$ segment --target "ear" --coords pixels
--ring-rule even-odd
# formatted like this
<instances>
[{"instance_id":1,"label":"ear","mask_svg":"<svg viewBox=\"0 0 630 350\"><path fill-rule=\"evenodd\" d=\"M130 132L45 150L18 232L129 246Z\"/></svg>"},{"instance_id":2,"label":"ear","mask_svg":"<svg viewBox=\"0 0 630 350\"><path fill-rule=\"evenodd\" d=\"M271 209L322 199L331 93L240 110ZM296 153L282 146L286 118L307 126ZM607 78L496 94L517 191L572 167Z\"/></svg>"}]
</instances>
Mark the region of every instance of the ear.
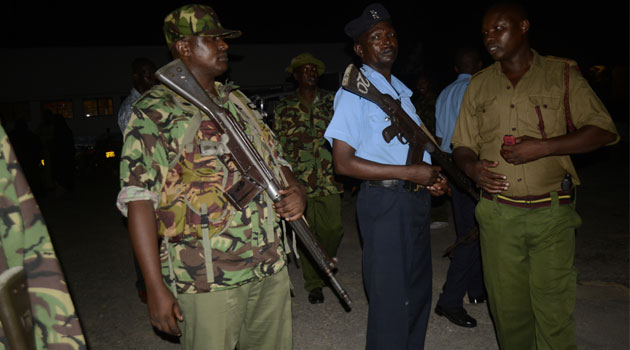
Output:
<instances>
[{"instance_id":1,"label":"ear","mask_svg":"<svg viewBox=\"0 0 630 350\"><path fill-rule=\"evenodd\" d=\"M529 20L525 19L523 20L521 20L520 25L521 30L523 34L527 33L528 32L530 28L530 24Z\"/></svg>"},{"instance_id":2,"label":"ear","mask_svg":"<svg viewBox=\"0 0 630 350\"><path fill-rule=\"evenodd\" d=\"M458 74L460 73L460 71L458 67L457 66L456 64L454 67L455 72Z\"/></svg>"},{"instance_id":3,"label":"ear","mask_svg":"<svg viewBox=\"0 0 630 350\"><path fill-rule=\"evenodd\" d=\"M292 75L294 79L294 80L298 81L298 75L296 71L294 70L292 74Z\"/></svg>"},{"instance_id":4,"label":"ear","mask_svg":"<svg viewBox=\"0 0 630 350\"><path fill-rule=\"evenodd\" d=\"M361 58L363 58L364 54L363 50L363 46L361 44L357 43L358 44L354 44L353 48L356 55L360 57Z\"/></svg>"},{"instance_id":5,"label":"ear","mask_svg":"<svg viewBox=\"0 0 630 350\"><path fill-rule=\"evenodd\" d=\"M189 41L185 39L181 39L174 43L176 52L178 53L179 57L186 57L191 55L191 50Z\"/></svg>"}]
</instances>

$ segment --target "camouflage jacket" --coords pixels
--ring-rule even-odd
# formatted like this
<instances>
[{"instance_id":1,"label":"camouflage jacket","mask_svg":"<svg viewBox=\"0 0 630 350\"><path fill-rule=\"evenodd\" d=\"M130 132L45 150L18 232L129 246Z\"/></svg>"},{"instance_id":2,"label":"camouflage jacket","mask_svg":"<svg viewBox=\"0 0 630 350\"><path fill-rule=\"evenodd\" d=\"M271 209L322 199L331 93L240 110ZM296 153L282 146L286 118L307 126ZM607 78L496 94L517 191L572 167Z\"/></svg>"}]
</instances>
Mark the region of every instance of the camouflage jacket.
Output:
<instances>
[{"instance_id":1,"label":"camouflage jacket","mask_svg":"<svg viewBox=\"0 0 630 350\"><path fill-rule=\"evenodd\" d=\"M330 92L319 89L310 109L302 103L297 92L281 100L274 109L274 129L285 152L285 157L290 164L295 175L305 185L308 197L324 196L343 192L343 187L341 183L336 181L333 171L331 149L324 137L324 133L333 115L333 107L334 95Z\"/></svg>"},{"instance_id":2,"label":"camouflage jacket","mask_svg":"<svg viewBox=\"0 0 630 350\"><path fill-rule=\"evenodd\" d=\"M284 252L280 243L281 231L272 208L272 201L264 191L241 211L237 211L224 197L223 191L239 181L241 175L228 154L201 155L199 145L202 141L219 145L227 139L217 130L213 121L176 93L162 85L157 85L134 102L121 156L121 190L116 204L126 216L127 203L136 200L152 200L155 208L159 235L165 236L160 255L164 280L174 293L199 293L229 289L274 274L285 266ZM288 164L279 157L280 151L274 136L257 113L245 113L229 99L229 95L238 96L247 105L248 99L237 90L231 92L232 86L216 83L219 99L213 98L217 104L229 110L243 127L257 149L273 170L279 171L279 166ZM202 118L191 145L184 145L185 133L197 114ZM205 209L210 222L208 229L209 241L203 238L202 218Z\"/></svg>"},{"instance_id":3,"label":"camouflage jacket","mask_svg":"<svg viewBox=\"0 0 630 350\"><path fill-rule=\"evenodd\" d=\"M86 343L66 282L51 242L43 217L26 181L4 129L0 128L0 216L0 273L17 266L23 266L26 275L35 331L36 349L86 349ZM8 349L7 342L0 324L0 349Z\"/></svg>"}]
</instances>

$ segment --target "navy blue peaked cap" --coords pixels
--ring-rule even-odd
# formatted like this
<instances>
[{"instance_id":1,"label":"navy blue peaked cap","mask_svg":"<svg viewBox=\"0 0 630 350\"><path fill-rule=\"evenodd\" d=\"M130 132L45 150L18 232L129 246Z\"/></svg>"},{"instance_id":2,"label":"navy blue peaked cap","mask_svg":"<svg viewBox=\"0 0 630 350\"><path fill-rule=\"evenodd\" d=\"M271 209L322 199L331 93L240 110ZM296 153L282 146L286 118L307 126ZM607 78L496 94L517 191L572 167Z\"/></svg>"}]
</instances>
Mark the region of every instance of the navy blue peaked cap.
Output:
<instances>
[{"instance_id":1,"label":"navy blue peaked cap","mask_svg":"<svg viewBox=\"0 0 630 350\"><path fill-rule=\"evenodd\" d=\"M390 19L390 15L386 8L381 3L374 3L369 5L365 8L360 16L347 23L344 29L345 33L356 42L360 36L362 34L373 27L378 23L382 21L386 21Z\"/></svg>"}]
</instances>

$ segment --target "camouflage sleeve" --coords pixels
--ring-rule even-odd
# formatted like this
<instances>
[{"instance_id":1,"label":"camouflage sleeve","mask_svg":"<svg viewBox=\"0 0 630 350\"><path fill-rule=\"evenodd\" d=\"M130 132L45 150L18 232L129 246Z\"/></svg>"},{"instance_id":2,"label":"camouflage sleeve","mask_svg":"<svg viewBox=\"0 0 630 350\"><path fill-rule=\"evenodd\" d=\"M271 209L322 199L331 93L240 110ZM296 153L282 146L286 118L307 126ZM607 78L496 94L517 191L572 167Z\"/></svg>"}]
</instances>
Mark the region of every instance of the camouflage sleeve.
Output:
<instances>
[{"instance_id":1,"label":"camouflage sleeve","mask_svg":"<svg viewBox=\"0 0 630 350\"><path fill-rule=\"evenodd\" d=\"M121 153L120 174L121 189L117 199L117 206L123 215L127 215L127 205L130 201L143 200L152 200L157 209L159 194L163 186L163 181L169 169L167 150L163 139L164 131L159 129L155 121L156 115L161 121L162 113L150 98L144 98L137 101L132 108L132 114L127 127L123 148Z\"/></svg>"},{"instance_id":2,"label":"camouflage sleeve","mask_svg":"<svg viewBox=\"0 0 630 350\"><path fill-rule=\"evenodd\" d=\"M24 176L4 130L0 126L0 214L3 218L0 222L0 272L15 266L23 266L26 274L35 331L36 349L86 349L86 342L67 285L40 210ZM7 348L7 341L0 326L0 349Z\"/></svg>"}]
</instances>

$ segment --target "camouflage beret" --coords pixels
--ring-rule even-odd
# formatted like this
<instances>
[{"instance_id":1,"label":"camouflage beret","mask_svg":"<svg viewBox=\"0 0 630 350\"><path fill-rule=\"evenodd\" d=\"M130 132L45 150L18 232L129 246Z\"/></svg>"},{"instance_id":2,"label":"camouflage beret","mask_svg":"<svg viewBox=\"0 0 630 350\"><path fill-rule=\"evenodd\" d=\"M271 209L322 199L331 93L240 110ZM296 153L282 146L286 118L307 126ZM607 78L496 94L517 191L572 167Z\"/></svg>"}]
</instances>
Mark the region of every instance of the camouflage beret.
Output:
<instances>
[{"instance_id":1,"label":"camouflage beret","mask_svg":"<svg viewBox=\"0 0 630 350\"><path fill-rule=\"evenodd\" d=\"M317 67L318 75L320 76L324 73L325 69L325 64L320 60L316 58L309 53L301 53L292 59L289 66L284 70L288 73L293 73L294 69L307 64L312 64Z\"/></svg>"},{"instance_id":2,"label":"camouflage beret","mask_svg":"<svg viewBox=\"0 0 630 350\"><path fill-rule=\"evenodd\" d=\"M389 13L385 7L379 3L374 3L367 6L359 17L354 19L345 25L344 32L356 42L361 35L362 34L373 27L378 23L382 21L387 21L391 18Z\"/></svg>"},{"instance_id":3,"label":"camouflage beret","mask_svg":"<svg viewBox=\"0 0 630 350\"><path fill-rule=\"evenodd\" d=\"M185 37L190 35L215 37L220 36L226 38L235 38L240 36L241 32L237 30L229 30L222 27L217 15L211 7L204 5L193 4L183 6L173 11L165 17L163 29L168 47L170 47L172 43Z\"/></svg>"}]
</instances>

